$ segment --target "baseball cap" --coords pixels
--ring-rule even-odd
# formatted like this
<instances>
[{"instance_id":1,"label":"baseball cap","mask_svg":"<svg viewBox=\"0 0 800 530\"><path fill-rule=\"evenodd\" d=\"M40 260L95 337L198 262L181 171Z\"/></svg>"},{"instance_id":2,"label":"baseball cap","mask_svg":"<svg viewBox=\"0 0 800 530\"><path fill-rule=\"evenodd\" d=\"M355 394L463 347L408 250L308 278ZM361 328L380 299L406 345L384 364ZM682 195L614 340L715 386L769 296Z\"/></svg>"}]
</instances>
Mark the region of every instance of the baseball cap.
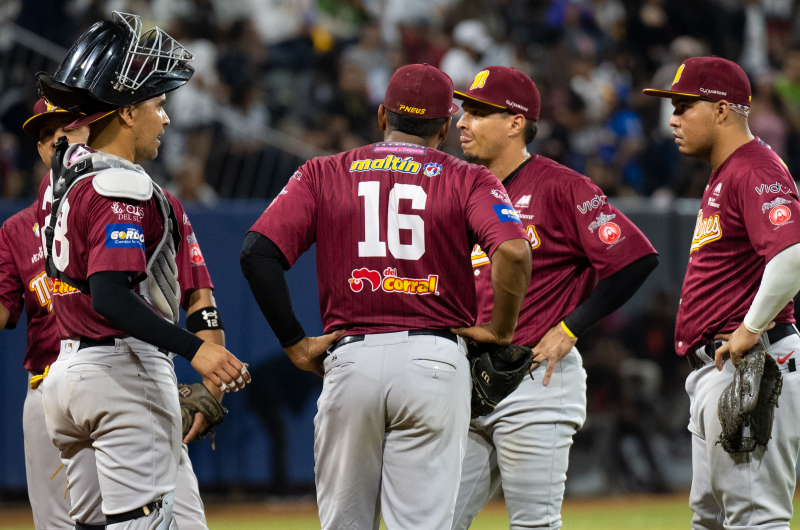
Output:
<instances>
[{"instance_id":1,"label":"baseball cap","mask_svg":"<svg viewBox=\"0 0 800 530\"><path fill-rule=\"evenodd\" d=\"M465 100L473 100L506 110L516 114L522 114L526 119L538 120L541 106L540 94L535 84L528 76L513 68L501 66L490 66L477 74L469 89L465 92L454 91L455 98Z\"/></svg>"},{"instance_id":2,"label":"baseball cap","mask_svg":"<svg viewBox=\"0 0 800 530\"><path fill-rule=\"evenodd\" d=\"M679 67L674 79L670 90L647 88L643 92L648 95L667 98L677 95L696 97L716 101L725 100L734 105L745 108L736 111L745 114L751 103L751 86L747 76L740 66L733 62L716 56L710 57L696 57L688 59Z\"/></svg>"},{"instance_id":3,"label":"baseball cap","mask_svg":"<svg viewBox=\"0 0 800 530\"><path fill-rule=\"evenodd\" d=\"M33 136L38 138L39 131L46 122L50 118L57 114L61 115L68 118L79 119L81 114L68 111L55 106L46 101L44 98L40 98L33 107L33 115L23 123L22 127L23 131Z\"/></svg>"},{"instance_id":4,"label":"baseball cap","mask_svg":"<svg viewBox=\"0 0 800 530\"><path fill-rule=\"evenodd\" d=\"M450 117L458 111L458 106L453 103L453 83L449 76L437 68L427 64L411 64L399 68L394 74L390 80L386 91L384 103L385 108L395 113L422 119L432 119Z\"/></svg>"},{"instance_id":5,"label":"baseball cap","mask_svg":"<svg viewBox=\"0 0 800 530\"><path fill-rule=\"evenodd\" d=\"M105 110L87 115L81 117L64 127L64 130L69 131L95 122L119 110L119 108L115 108L111 110Z\"/></svg>"}]
</instances>

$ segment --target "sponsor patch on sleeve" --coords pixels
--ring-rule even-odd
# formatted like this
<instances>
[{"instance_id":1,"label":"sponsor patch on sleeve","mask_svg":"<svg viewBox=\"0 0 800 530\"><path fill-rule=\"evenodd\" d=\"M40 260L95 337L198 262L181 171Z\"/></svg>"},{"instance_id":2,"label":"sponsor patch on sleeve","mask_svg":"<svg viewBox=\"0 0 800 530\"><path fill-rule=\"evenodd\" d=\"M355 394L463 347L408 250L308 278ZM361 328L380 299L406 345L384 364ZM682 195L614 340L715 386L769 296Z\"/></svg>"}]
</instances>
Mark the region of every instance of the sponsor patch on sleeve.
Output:
<instances>
[{"instance_id":1,"label":"sponsor patch on sleeve","mask_svg":"<svg viewBox=\"0 0 800 530\"><path fill-rule=\"evenodd\" d=\"M492 206L497 216L501 222L514 222L522 224L519 216L512 206L508 204L497 204Z\"/></svg>"},{"instance_id":2,"label":"sponsor patch on sleeve","mask_svg":"<svg viewBox=\"0 0 800 530\"><path fill-rule=\"evenodd\" d=\"M124 249L138 248L144 251L145 247L144 242L144 236L142 227L130 224L111 224L106 226L106 233L105 248Z\"/></svg>"}]
</instances>

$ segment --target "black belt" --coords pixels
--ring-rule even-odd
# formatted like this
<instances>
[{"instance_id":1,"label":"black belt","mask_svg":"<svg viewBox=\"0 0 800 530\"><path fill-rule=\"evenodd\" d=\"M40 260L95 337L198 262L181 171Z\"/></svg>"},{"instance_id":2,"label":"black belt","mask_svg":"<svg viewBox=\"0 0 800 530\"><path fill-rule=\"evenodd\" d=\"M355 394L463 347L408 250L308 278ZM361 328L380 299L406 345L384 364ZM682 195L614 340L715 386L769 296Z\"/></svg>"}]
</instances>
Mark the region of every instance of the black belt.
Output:
<instances>
[{"instance_id":1,"label":"black belt","mask_svg":"<svg viewBox=\"0 0 800 530\"><path fill-rule=\"evenodd\" d=\"M424 329L420 330L412 330L408 331L408 336L436 336L450 340L456 343L458 342L457 335L456 335L448 330L434 329ZM333 344L328 350L329 353L345 345L365 340L366 335L362 334L360 335L352 335L344 337Z\"/></svg>"},{"instance_id":2,"label":"black belt","mask_svg":"<svg viewBox=\"0 0 800 530\"><path fill-rule=\"evenodd\" d=\"M146 516L155 511L161 507L161 501L160 500L148 504L142 507L123 513L110 515L106 515L106 525L110 525L124 522Z\"/></svg>"},{"instance_id":3,"label":"black belt","mask_svg":"<svg viewBox=\"0 0 800 530\"><path fill-rule=\"evenodd\" d=\"M115 338L108 338L99 340L84 338L79 338L80 344L78 350L92 347L109 346L115 346Z\"/></svg>"},{"instance_id":4,"label":"black belt","mask_svg":"<svg viewBox=\"0 0 800 530\"><path fill-rule=\"evenodd\" d=\"M765 332L771 345L797 332L794 325L789 323L778 323L771 329ZM695 350L690 350L686 356L688 361L692 368L696 369L700 368L707 363L697 355ZM720 347L724 342L718 340L704 345L705 354L714 362L716 349Z\"/></svg>"}]
</instances>

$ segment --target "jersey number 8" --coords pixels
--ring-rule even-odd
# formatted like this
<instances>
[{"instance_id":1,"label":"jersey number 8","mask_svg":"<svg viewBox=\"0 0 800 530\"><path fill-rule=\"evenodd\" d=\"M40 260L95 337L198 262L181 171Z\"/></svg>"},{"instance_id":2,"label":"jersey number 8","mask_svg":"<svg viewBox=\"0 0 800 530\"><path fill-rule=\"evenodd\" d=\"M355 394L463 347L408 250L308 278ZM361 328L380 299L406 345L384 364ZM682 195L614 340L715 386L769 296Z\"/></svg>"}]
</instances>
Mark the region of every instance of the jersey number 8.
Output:
<instances>
[{"instance_id":1,"label":"jersey number 8","mask_svg":"<svg viewBox=\"0 0 800 530\"><path fill-rule=\"evenodd\" d=\"M425 210L427 195L423 188L417 185L396 183L389 194L388 209L387 238L389 250L394 258L405 260L417 260L423 256L425 252L424 220L419 215L399 214L400 199L411 199L411 208L415 210ZM365 226L365 241L358 243L358 257L385 257L387 244L380 240L380 181L359 182L358 195L364 198ZM411 230L411 242L406 244L400 242L400 229Z\"/></svg>"}]
</instances>

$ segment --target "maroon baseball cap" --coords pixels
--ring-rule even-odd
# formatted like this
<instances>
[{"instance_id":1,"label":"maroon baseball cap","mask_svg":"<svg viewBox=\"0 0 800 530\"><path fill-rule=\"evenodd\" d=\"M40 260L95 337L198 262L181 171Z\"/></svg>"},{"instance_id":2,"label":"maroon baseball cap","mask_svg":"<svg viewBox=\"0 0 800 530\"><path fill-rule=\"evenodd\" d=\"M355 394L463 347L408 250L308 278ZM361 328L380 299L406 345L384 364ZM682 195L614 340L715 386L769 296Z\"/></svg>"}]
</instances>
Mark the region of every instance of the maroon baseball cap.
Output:
<instances>
[{"instance_id":1,"label":"maroon baseball cap","mask_svg":"<svg viewBox=\"0 0 800 530\"><path fill-rule=\"evenodd\" d=\"M81 118L82 114L70 112L55 106L51 104L41 97L33 107L33 115L23 123L22 127L23 131L33 136L38 138L39 132L48 119L57 114L73 120Z\"/></svg>"},{"instance_id":2,"label":"maroon baseball cap","mask_svg":"<svg viewBox=\"0 0 800 530\"><path fill-rule=\"evenodd\" d=\"M515 114L522 114L526 119L535 120L539 119L541 104L540 94L534 82L523 73L513 68L501 66L490 66L477 74L469 89L465 92L454 91L455 97L459 99L476 101L506 110Z\"/></svg>"},{"instance_id":3,"label":"maroon baseball cap","mask_svg":"<svg viewBox=\"0 0 800 530\"><path fill-rule=\"evenodd\" d=\"M731 61L714 56L710 57L697 57L686 60L678 69L670 90L647 88L643 92L648 95L667 98L677 95L695 97L717 101L724 100L740 106L749 107L751 103L751 86L747 76L740 66Z\"/></svg>"},{"instance_id":4,"label":"maroon baseball cap","mask_svg":"<svg viewBox=\"0 0 800 530\"><path fill-rule=\"evenodd\" d=\"M432 119L450 117L458 111L458 106L453 103L453 83L449 76L437 68L426 64L411 64L399 68L394 74L390 80L386 91L384 103L385 108L395 113L423 119Z\"/></svg>"}]
</instances>

